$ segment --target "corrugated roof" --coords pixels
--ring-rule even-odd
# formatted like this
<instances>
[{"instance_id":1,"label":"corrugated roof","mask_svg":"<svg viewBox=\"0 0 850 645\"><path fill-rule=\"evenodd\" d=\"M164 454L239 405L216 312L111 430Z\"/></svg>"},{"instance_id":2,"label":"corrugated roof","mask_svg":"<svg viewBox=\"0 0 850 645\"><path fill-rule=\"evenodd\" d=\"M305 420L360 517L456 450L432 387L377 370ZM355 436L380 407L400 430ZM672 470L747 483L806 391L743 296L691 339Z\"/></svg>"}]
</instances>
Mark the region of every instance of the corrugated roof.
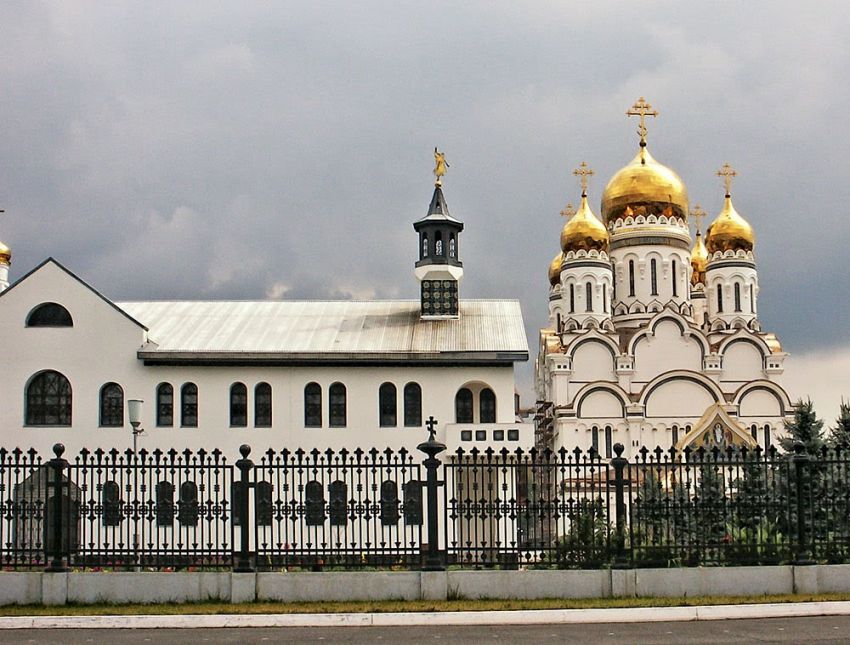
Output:
<instances>
[{"instance_id":1,"label":"corrugated roof","mask_svg":"<svg viewBox=\"0 0 850 645\"><path fill-rule=\"evenodd\" d=\"M370 356L375 360L393 356L425 359L448 354L488 354L496 361L526 360L528 349L519 302L514 300L463 300L460 304L461 316L457 319L421 320L419 301L165 301L116 303L119 307L149 328L148 339L157 346L146 347L139 353L145 358L184 355L188 360L194 355L214 356L241 354L285 357L333 355Z\"/></svg>"}]
</instances>

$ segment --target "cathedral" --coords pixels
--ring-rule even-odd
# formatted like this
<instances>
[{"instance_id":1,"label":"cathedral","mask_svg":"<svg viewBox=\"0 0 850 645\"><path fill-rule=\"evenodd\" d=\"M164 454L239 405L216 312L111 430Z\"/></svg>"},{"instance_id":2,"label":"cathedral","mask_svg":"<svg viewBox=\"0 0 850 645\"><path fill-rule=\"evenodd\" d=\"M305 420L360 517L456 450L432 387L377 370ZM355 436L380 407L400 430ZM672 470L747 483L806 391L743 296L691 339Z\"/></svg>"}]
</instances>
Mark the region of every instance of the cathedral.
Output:
<instances>
[{"instance_id":1,"label":"cathedral","mask_svg":"<svg viewBox=\"0 0 850 645\"><path fill-rule=\"evenodd\" d=\"M782 382L786 354L774 334L762 330L757 305L759 291L754 229L732 204L732 181L737 173L726 163L718 173L726 188L721 209L702 235L701 220L706 214L697 206L690 208L687 188L676 172L655 160L648 149L646 119L659 114L642 98L626 113L639 119L637 155L609 180L602 193L599 217L593 212L588 197L588 179L594 172L583 162L575 172L582 190L578 210L568 206L562 214L569 218L560 234L560 251L549 265L549 327L540 331L535 377L537 444L543 447L593 449L604 458L612 457L614 444L623 444L625 457L638 458L641 448L682 449L772 446L783 431L785 421L794 411ZM692 238L691 220L697 225Z\"/></svg>"}]
</instances>

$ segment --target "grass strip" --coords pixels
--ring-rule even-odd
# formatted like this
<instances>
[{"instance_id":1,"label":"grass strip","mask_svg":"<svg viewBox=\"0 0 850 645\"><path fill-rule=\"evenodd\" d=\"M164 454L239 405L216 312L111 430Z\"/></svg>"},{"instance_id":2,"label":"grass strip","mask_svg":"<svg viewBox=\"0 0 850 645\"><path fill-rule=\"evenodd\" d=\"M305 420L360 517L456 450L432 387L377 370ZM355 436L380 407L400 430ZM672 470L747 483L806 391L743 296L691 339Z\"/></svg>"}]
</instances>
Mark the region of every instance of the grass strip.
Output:
<instances>
[{"instance_id":1,"label":"grass strip","mask_svg":"<svg viewBox=\"0 0 850 645\"><path fill-rule=\"evenodd\" d=\"M77 616L100 615L185 615L254 614L369 613L489 611L558 609L675 607L709 605L730 605L772 603L842 601L850 600L850 594L831 594L803 595L786 594L755 596L713 596L666 598L625 598L510 600L488 599L462 599L442 601L313 602L284 603L264 602L236 604L214 601L198 603L168 604L109 604L52 606L30 605L0 607L0 616Z\"/></svg>"}]
</instances>

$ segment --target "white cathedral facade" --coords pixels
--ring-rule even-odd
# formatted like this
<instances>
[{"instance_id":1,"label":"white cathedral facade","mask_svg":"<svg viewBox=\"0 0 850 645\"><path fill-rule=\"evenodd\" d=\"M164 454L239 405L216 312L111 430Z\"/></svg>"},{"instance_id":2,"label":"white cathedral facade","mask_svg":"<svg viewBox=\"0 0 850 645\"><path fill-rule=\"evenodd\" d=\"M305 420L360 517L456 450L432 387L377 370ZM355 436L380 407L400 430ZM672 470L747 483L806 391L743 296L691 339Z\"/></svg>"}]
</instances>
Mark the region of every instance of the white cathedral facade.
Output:
<instances>
[{"instance_id":1,"label":"white cathedral facade","mask_svg":"<svg viewBox=\"0 0 850 645\"><path fill-rule=\"evenodd\" d=\"M718 173L726 183L723 206L702 237L699 221L704 214L697 208L690 212L686 186L674 171L653 159L647 148L645 118L658 114L641 98L628 113L640 117L640 146L635 158L612 177L601 194L601 219L592 212L587 195L587 177L593 173L584 163L575 172L583 183L580 208L562 213L570 217L560 233L560 251L549 266L549 327L540 331L536 373L538 444L554 448L593 448L603 457L611 457L614 444L623 444L626 457L637 457L641 448L656 449L772 445L783 432L785 420L793 415L793 405L781 383L786 355L775 335L763 330L758 317L758 277L753 229L732 205L731 182L736 173L727 164ZM689 217L698 221L694 239L690 235Z\"/></svg>"}]
</instances>

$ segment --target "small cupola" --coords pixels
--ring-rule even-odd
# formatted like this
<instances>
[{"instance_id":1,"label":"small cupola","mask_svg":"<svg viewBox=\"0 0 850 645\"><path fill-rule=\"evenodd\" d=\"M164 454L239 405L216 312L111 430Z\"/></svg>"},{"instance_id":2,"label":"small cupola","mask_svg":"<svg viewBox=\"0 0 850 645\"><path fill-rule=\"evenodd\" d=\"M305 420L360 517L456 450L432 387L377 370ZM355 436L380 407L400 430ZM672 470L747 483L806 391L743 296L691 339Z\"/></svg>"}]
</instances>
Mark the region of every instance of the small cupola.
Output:
<instances>
[{"instance_id":1,"label":"small cupola","mask_svg":"<svg viewBox=\"0 0 850 645\"><path fill-rule=\"evenodd\" d=\"M463 222L451 216L442 188L442 179L448 167L444 154L435 148L434 152L435 164L434 174L436 178L433 195L426 216L414 223L414 229L418 234L418 259L415 264L415 274L421 285L421 315L428 317L455 317L459 315L459 303L458 284L463 274L463 266L460 260L459 236L464 227Z\"/></svg>"}]
</instances>

